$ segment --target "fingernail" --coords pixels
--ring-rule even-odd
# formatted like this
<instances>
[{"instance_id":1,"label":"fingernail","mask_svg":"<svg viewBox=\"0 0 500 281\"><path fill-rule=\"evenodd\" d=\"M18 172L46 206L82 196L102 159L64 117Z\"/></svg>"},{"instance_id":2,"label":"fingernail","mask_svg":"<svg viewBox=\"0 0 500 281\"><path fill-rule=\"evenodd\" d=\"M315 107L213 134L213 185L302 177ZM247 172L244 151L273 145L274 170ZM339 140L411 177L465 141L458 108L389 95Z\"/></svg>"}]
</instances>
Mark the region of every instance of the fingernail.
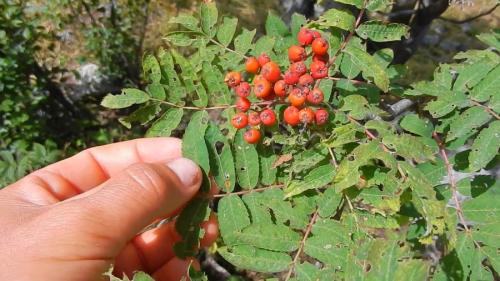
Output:
<instances>
[{"instance_id":1,"label":"fingernail","mask_svg":"<svg viewBox=\"0 0 500 281\"><path fill-rule=\"evenodd\" d=\"M188 159L184 158L178 158L167 163L167 165L178 177L185 187L190 187L194 185L199 180L200 174L200 168L192 161Z\"/></svg>"}]
</instances>

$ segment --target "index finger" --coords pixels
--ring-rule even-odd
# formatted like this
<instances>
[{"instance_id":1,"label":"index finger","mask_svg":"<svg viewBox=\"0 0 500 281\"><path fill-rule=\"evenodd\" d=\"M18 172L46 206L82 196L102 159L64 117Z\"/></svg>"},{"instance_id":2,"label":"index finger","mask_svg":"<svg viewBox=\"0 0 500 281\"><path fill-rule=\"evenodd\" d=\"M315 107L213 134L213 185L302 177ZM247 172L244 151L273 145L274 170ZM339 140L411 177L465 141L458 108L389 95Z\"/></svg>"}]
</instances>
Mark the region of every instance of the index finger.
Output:
<instances>
[{"instance_id":1,"label":"index finger","mask_svg":"<svg viewBox=\"0 0 500 281\"><path fill-rule=\"evenodd\" d=\"M139 139L95 147L85 150L69 158L48 166L34 173L39 174L46 172L53 173L62 177L79 192L84 192L102 183L114 175L131 165L137 163L150 163L167 162L182 156L181 145L181 140L174 138L143 138Z\"/></svg>"}]
</instances>

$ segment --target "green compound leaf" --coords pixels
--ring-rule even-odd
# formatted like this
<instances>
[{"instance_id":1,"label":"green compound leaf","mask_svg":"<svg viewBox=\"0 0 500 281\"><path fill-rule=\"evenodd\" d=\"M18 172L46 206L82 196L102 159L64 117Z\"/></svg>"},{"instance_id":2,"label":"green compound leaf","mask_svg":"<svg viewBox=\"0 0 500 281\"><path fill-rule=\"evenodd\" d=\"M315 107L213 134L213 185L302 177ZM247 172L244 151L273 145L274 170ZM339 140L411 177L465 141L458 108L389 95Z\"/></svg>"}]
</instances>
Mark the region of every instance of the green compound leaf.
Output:
<instances>
[{"instance_id":1,"label":"green compound leaf","mask_svg":"<svg viewBox=\"0 0 500 281\"><path fill-rule=\"evenodd\" d=\"M101 103L102 106L112 109L116 109L125 108L129 107L135 104L141 104L147 102L151 97L145 92L141 90L137 89L127 88L128 89L123 89L121 94L117 95L108 94L104 98Z\"/></svg>"},{"instance_id":2,"label":"green compound leaf","mask_svg":"<svg viewBox=\"0 0 500 281\"><path fill-rule=\"evenodd\" d=\"M281 37L286 36L289 32L289 30L286 24L282 21L280 17L273 13L273 12L269 11L267 19L265 25L266 34L270 36Z\"/></svg>"},{"instance_id":3,"label":"green compound leaf","mask_svg":"<svg viewBox=\"0 0 500 281\"><path fill-rule=\"evenodd\" d=\"M289 224L291 228L298 229L303 229L307 226L309 219L309 215L296 208L293 208L291 202L288 200L284 200L285 195L282 189L269 189L263 192L260 199L262 204L272 210L276 222L280 222L285 224Z\"/></svg>"},{"instance_id":4,"label":"green compound leaf","mask_svg":"<svg viewBox=\"0 0 500 281\"><path fill-rule=\"evenodd\" d=\"M258 248L281 252L290 252L298 249L301 239L301 235L285 225L265 224L253 224L244 229L238 237L241 242Z\"/></svg>"},{"instance_id":5,"label":"green compound leaf","mask_svg":"<svg viewBox=\"0 0 500 281\"><path fill-rule=\"evenodd\" d=\"M497 95L500 88L500 79L497 78L500 77L500 65L497 66L485 76L482 79L475 87L471 90L470 95L473 100L480 102L484 102L490 99L491 96Z\"/></svg>"},{"instance_id":6,"label":"green compound leaf","mask_svg":"<svg viewBox=\"0 0 500 281\"><path fill-rule=\"evenodd\" d=\"M235 159L236 161L235 163L237 179L240 186L245 189L250 189L254 188L258 184L259 178L259 156L254 145L248 144L243 138L244 130L239 130L236 134L233 146Z\"/></svg>"},{"instance_id":7,"label":"green compound leaf","mask_svg":"<svg viewBox=\"0 0 500 281\"><path fill-rule=\"evenodd\" d=\"M297 154L293 156L293 162L291 167L291 171L295 173L300 173L308 170L312 168L322 161L329 157L329 152L324 146L320 145L316 145L309 149Z\"/></svg>"},{"instance_id":8,"label":"green compound leaf","mask_svg":"<svg viewBox=\"0 0 500 281\"><path fill-rule=\"evenodd\" d=\"M371 113L371 109L366 98L360 95L350 95L348 96L343 98L343 104L341 108L339 108L339 110L344 111L349 111L349 115L355 119L358 120L363 120Z\"/></svg>"},{"instance_id":9,"label":"green compound leaf","mask_svg":"<svg viewBox=\"0 0 500 281\"><path fill-rule=\"evenodd\" d=\"M275 162L277 157L273 150L271 146L267 146L260 144L256 147L259 155L260 171L260 183L264 185L270 185L275 184L276 180L277 169L272 167Z\"/></svg>"},{"instance_id":10,"label":"green compound leaf","mask_svg":"<svg viewBox=\"0 0 500 281\"><path fill-rule=\"evenodd\" d=\"M240 246L228 247L222 247L218 249L219 254L226 260L237 267L244 269L260 272L267 273L280 272L286 270L289 265L292 261L290 256L285 253L281 253L257 248L247 245L238 245Z\"/></svg>"},{"instance_id":11,"label":"green compound leaf","mask_svg":"<svg viewBox=\"0 0 500 281\"><path fill-rule=\"evenodd\" d=\"M290 24L292 35L293 36L295 37L298 33L299 32L301 27L305 25L307 22L305 16L297 13L294 13L291 18L291 22Z\"/></svg>"},{"instance_id":12,"label":"green compound leaf","mask_svg":"<svg viewBox=\"0 0 500 281\"><path fill-rule=\"evenodd\" d=\"M395 23L390 23L386 24L381 21L374 20L365 22L356 29L356 33L363 39L369 39L376 42L384 42L400 40L401 37L408 38L409 27L407 25Z\"/></svg>"},{"instance_id":13,"label":"green compound leaf","mask_svg":"<svg viewBox=\"0 0 500 281\"><path fill-rule=\"evenodd\" d=\"M235 33L237 26L238 20L239 19L235 18L224 17L222 25L219 26L219 29L217 33L217 38L219 42L223 45L227 47L231 42Z\"/></svg>"},{"instance_id":14,"label":"green compound leaf","mask_svg":"<svg viewBox=\"0 0 500 281\"><path fill-rule=\"evenodd\" d=\"M182 32L174 32L167 34L163 39L174 45L180 47L187 47L192 45L197 39L193 38L190 37L188 33Z\"/></svg>"},{"instance_id":15,"label":"green compound leaf","mask_svg":"<svg viewBox=\"0 0 500 281\"><path fill-rule=\"evenodd\" d=\"M160 49L158 56L160 65L164 79L164 84L168 85L167 90L168 88L167 99L168 101L174 103L179 103L186 95L186 89L182 85L177 73L174 68L174 61L172 56L170 52L163 50L165 49Z\"/></svg>"},{"instance_id":16,"label":"green compound leaf","mask_svg":"<svg viewBox=\"0 0 500 281\"><path fill-rule=\"evenodd\" d=\"M156 116L161 110L160 106L157 104L149 104L151 105L146 105L142 106L135 111L127 117L119 118L119 122L123 125L129 129L131 128L131 123L136 122L141 123L139 124L144 125L148 123L156 117Z\"/></svg>"},{"instance_id":17,"label":"green compound leaf","mask_svg":"<svg viewBox=\"0 0 500 281\"><path fill-rule=\"evenodd\" d=\"M340 207L340 203L342 199L342 195L341 193L337 193L334 188L327 188L320 196L317 203L319 215L323 218L326 218L331 216L335 214L336 210Z\"/></svg>"},{"instance_id":18,"label":"green compound leaf","mask_svg":"<svg viewBox=\"0 0 500 281\"><path fill-rule=\"evenodd\" d=\"M327 164L314 169L306 175L303 179L299 180L292 180L289 185L285 189L285 193L287 198L300 194L307 190L319 188L331 183L335 174L335 170L333 166L329 164Z\"/></svg>"},{"instance_id":19,"label":"green compound leaf","mask_svg":"<svg viewBox=\"0 0 500 281\"><path fill-rule=\"evenodd\" d=\"M252 50L252 42L254 37L256 33L255 29L251 31L247 30L248 29L243 28L241 34L236 37L234 41L235 51L240 53L242 54L246 54L251 48Z\"/></svg>"},{"instance_id":20,"label":"green compound leaf","mask_svg":"<svg viewBox=\"0 0 500 281\"><path fill-rule=\"evenodd\" d=\"M484 33L477 35L477 38L486 44L490 46L495 48L496 50L500 50L500 33L497 29L496 31L485 33Z\"/></svg>"},{"instance_id":21,"label":"green compound leaf","mask_svg":"<svg viewBox=\"0 0 500 281\"><path fill-rule=\"evenodd\" d=\"M182 71L181 75L185 88L188 93L195 93L199 99L193 100L194 105L198 107L203 107L207 106L208 102L208 96L204 87L196 74L193 66L190 61L185 58L179 53L176 51L172 51L173 58L174 58L176 63L179 64Z\"/></svg>"},{"instance_id":22,"label":"green compound leaf","mask_svg":"<svg viewBox=\"0 0 500 281\"><path fill-rule=\"evenodd\" d=\"M215 181L220 189L227 193L233 191L236 182L236 178L234 160L229 142L225 136L221 132L217 125L212 122L208 124L208 128L205 134L205 139L207 144L210 160L210 167L211 175L214 177Z\"/></svg>"},{"instance_id":23,"label":"green compound leaf","mask_svg":"<svg viewBox=\"0 0 500 281\"><path fill-rule=\"evenodd\" d=\"M193 31L198 31L199 29L199 20L197 19L193 16L185 13L180 13L179 16L171 18L168 23L176 24L180 24L186 28Z\"/></svg>"},{"instance_id":24,"label":"green compound leaf","mask_svg":"<svg viewBox=\"0 0 500 281\"><path fill-rule=\"evenodd\" d=\"M376 141L372 141L365 144L361 144L352 151L349 156L345 157L341 162L337 170L337 173L334 178L334 186L337 192L339 192L358 183L361 175L359 168L366 165L370 164L371 160L378 159L382 161L389 168L395 167L395 159L388 153L383 150L380 143Z\"/></svg>"},{"instance_id":25,"label":"green compound leaf","mask_svg":"<svg viewBox=\"0 0 500 281\"><path fill-rule=\"evenodd\" d=\"M334 148L343 146L345 144L351 143L355 142L359 140L358 134L363 131L361 126L352 123L348 123L348 124L337 127L333 129L333 132L330 138L324 141L324 144L328 147Z\"/></svg>"},{"instance_id":26,"label":"green compound leaf","mask_svg":"<svg viewBox=\"0 0 500 281\"><path fill-rule=\"evenodd\" d=\"M345 10L334 9L330 9L321 16L316 22L320 25L326 27L334 27L349 31L353 29L355 22L355 18L349 11Z\"/></svg>"},{"instance_id":27,"label":"green compound leaf","mask_svg":"<svg viewBox=\"0 0 500 281\"><path fill-rule=\"evenodd\" d=\"M487 58L485 58L480 61L474 62L468 65L464 65L463 69L460 69L456 80L453 85L453 90L458 91L465 92L469 89L474 87L484 77L494 68L495 64L494 64Z\"/></svg>"},{"instance_id":28,"label":"green compound leaf","mask_svg":"<svg viewBox=\"0 0 500 281\"><path fill-rule=\"evenodd\" d=\"M191 120L188 125L185 131L182 144L182 148L183 156L194 161L196 163L208 174L210 170L209 153L204 138L205 132L208 126L209 119L207 111L197 111L191 116Z\"/></svg>"},{"instance_id":29,"label":"green compound leaf","mask_svg":"<svg viewBox=\"0 0 500 281\"><path fill-rule=\"evenodd\" d=\"M250 214L250 217L252 224L273 224L273 220L270 213L268 208L262 204L263 200L263 193L254 192L254 193L245 194L242 198Z\"/></svg>"},{"instance_id":30,"label":"green compound leaf","mask_svg":"<svg viewBox=\"0 0 500 281\"><path fill-rule=\"evenodd\" d=\"M422 138L404 134L400 135L389 135L384 137L382 141L389 148L394 150L399 155L410 160L412 160L418 163L427 161L431 160L432 162L434 159L434 151L428 146L424 143Z\"/></svg>"},{"instance_id":31,"label":"green compound leaf","mask_svg":"<svg viewBox=\"0 0 500 281\"><path fill-rule=\"evenodd\" d=\"M434 127L432 123L427 119L423 119L418 116L419 115L413 114L407 114L409 115L405 115L403 119L401 120L400 125L403 129L411 133L424 137L431 137L434 130Z\"/></svg>"},{"instance_id":32,"label":"green compound leaf","mask_svg":"<svg viewBox=\"0 0 500 281\"><path fill-rule=\"evenodd\" d=\"M296 281L307 281L330 280L335 280L336 274L335 270L331 268L324 268L320 269L317 267L307 262L303 263L295 266Z\"/></svg>"},{"instance_id":33,"label":"green compound leaf","mask_svg":"<svg viewBox=\"0 0 500 281\"><path fill-rule=\"evenodd\" d=\"M232 99L231 94L227 86L224 82L224 77L220 70L216 67L205 61L202 66L202 77L209 93L210 101L212 103L215 105L228 105L232 103Z\"/></svg>"},{"instance_id":34,"label":"green compound leaf","mask_svg":"<svg viewBox=\"0 0 500 281\"><path fill-rule=\"evenodd\" d=\"M424 109L429 111L431 115L435 118L440 118L446 115L451 112L456 108L461 108L463 105L468 103L466 95L462 93L456 92L444 91L439 95L437 99L428 103Z\"/></svg>"},{"instance_id":35,"label":"green compound leaf","mask_svg":"<svg viewBox=\"0 0 500 281\"><path fill-rule=\"evenodd\" d=\"M393 1L391 0L369 0L367 6L366 5L367 10L371 11L372 12L381 11L385 10L392 5Z\"/></svg>"},{"instance_id":36,"label":"green compound leaf","mask_svg":"<svg viewBox=\"0 0 500 281\"><path fill-rule=\"evenodd\" d=\"M320 261L329 266L341 269L345 268L346 257L351 245L349 232L344 225L337 221L326 219L320 219L313 225L312 234L305 242L304 252L308 255Z\"/></svg>"},{"instance_id":37,"label":"green compound leaf","mask_svg":"<svg viewBox=\"0 0 500 281\"><path fill-rule=\"evenodd\" d=\"M361 9L363 6L364 1L362 0L337 0L335 1L341 3L345 4L352 5L358 8L359 9Z\"/></svg>"},{"instance_id":38,"label":"green compound leaf","mask_svg":"<svg viewBox=\"0 0 500 281\"><path fill-rule=\"evenodd\" d=\"M182 238L183 240L173 246L177 257L184 258L196 255L198 249L201 230L200 224L204 221L209 212L208 204L209 200L205 198L196 197L187 204L181 212L179 216L176 220L175 226L176 230Z\"/></svg>"},{"instance_id":39,"label":"green compound leaf","mask_svg":"<svg viewBox=\"0 0 500 281\"><path fill-rule=\"evenodd\" d=\"M201 25L203 32L209 36L209 37L213 37L215 35L216 31L215 25L216 25L218 17L218 10L217 10L215 2L213 3L202 3L200 11Z\"/></svg>"},{"instance_id":40,"label":"green compound leaf","mask_svg":"<svg viewBox=\"0 0 500 281\"><path fill-rule=\"evenodd\" d=\"M456 119L450 124L450 129L446 137L446 142L465 136L471 132L475 132L477 128L478 128L487 123L491 118L490 114L483 108L478 106L474 106L466 110Z\"/></svg>"},{"instance_id":41,"label":"green compound leaf","mask_svg":"<svg viewBox=\"0 0 500 281\"><path fill-rule=\"evenodd\" d=\"M410 259L399 263L396 270L395 276L395 280L418 281L427 279L428 272L430 267L429 263L423 260L417 259Z\"/></svg>"},{"instance_id":42,"label":"green compound leaf","mask_svg":"<svg viewBox=\"0 0 500 281\"><path fill-rule=\"evenodd\" d=\"M152 55L148 55L144 58L143 63L143 70L144 76L149 79L148 80L152 82L159 83L161 79L161 71L159 63L157 59Z\"/></svg>"},{"instance_id":43,"label":"green compound leaf","mask_svg":"<svg viewBox=\"0 0 500 281\"><path fill-rule=\"evenodd\" d=\"M148 85L146 89L146 91L150 94L153 99L161 100L165 100L166 96L164 85L163 85L159 83L153 83L149 85Z\"/></svg>"},{"instance_id":44,"label":"green compound leaf","mask_svg":"<svg viewBox=\"0 0 500 281\"><path fill-rule=\"evenodd\" d=\"M218 205L218 219L220 232L223 239L226 245L234 245L239 243L239 236L244 228L250 225L250 220L248 212L241 198L235 195L224 196L219 202Z\"/></svg>"},{"instance_id":45,"label":"green compound leaf","mask_svg":"<svg viewBox=\"0 0 500 281\"><path fill-rule=\"evenodd\" d=\"M472 144L471 151L469 155L469 168L471 171L475 171L479 170L487 165L497 154L500 147L500 121L495 121L490 123L488 128L483 129L479 134Z\"/></svg>"},{"instance_id":46,"label":"green compound leaf","mask_svg":"<svg viewBox=\"0 0 500 281\"><path fill-rule=\"evenodd\" d=\"M158 120L156 120L148 130L146 134L147 137L169 137L173 130L177 128L181 121L184 113L182 108L171 108L166 111Z\"/></svg>"},{"instance_id":47,"label":"green compound leaf","mask_svg":"<svg viewBox=\"0 0 500 281\"><path fill-rule=\"evenodd\" d=\"M349 55L353 63L357 65L363 71L364 75L369 77L373 77L375 85L377 85L382 91L387 92L389 88L389 78L387 74L383 68L378 64L374 57L373 57L366 52L358 48L351 46L349 46L343 51Z\"/></svg>"}]
</instances>

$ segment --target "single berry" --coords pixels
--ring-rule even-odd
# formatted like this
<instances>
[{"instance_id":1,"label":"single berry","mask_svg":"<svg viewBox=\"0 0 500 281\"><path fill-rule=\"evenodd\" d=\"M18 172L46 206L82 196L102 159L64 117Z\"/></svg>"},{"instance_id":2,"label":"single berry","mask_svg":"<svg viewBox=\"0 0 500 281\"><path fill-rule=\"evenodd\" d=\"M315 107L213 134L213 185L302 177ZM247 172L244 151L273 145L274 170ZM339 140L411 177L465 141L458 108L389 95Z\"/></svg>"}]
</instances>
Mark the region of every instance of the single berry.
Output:
<instances>
[{"instance_id":1,"label":"single berry","mask_svg":"<svg viewBox=\"0 0 500 281\"><path fill-rule=\"evenodd\" d=\"M265 79L271 82L275 82L280 79L280 77L281 75L279 66L274 62L273 63L272 61L267 63L262 67L261 74Z\"/></svg>"},{"instance_id":2,"label":"single berry","mask_svg":"<svg viewBox=\"0 0 500 281\"><path fill-rule=\"evenodd\" d=\"M287 86L285 81L283 80L278 80L274 85L274 93L279 97L284 97L286 94L286 86Z\"/></svg>"},{"instance_id":3,"label":"single berry","mask_svg":"<svg viewBox=\"0 0 500 281\"><path fill-rule=\"evenodd\" d=\"M290 71L286 71L284 74L284 77L283 77L286 84L290 85L294 85L295 84L299 81L300 76L301 75L295 72Z\"/></svg>"},{"instance_id":4,"label":"single berry","mask_svg":"<svg viewBox=\"0 0 500 281\"><path fill-rule=\"evenodd\" d=\"M317 62L318 61L326 63L329 61L329 56L328 54L322 55L317 55L315 54L312 59L313 62Z\"/></svg>"},{"instance_id":5,"label":"single berry","mask_svg":"<svg viewBox=\"0 0 500 281\"><path fill-rule=\"evenodd\" d=\"M284 121L288 124L292 126L294 126L298 125L300 121L299 116L299 110L297 107L293 106L290 106L286 108L284 112Z\"/></svg>"},{"instance_id":6,"label":"single berry","mask_svg":"<svg viewBox=\"0 0 500 281\"><path fill-rule=\"evenodd\" d=\"M311 32L313 36L314 39L319 38L321 38L321 33L315 30L311 30Z\"/></svg>"},{"instance_id":7,"label":"single berry","mask_svg":"<svg viewBox=\"0 0 500 281\"><path fill-rule=\"evenodd\" d=\"M298 74L301 75L305 74L307 72L307 68L305 63L302 61L301 61L293 63L290 67L290 71Z\"/></svg>"},{"instance_id":8,"label":"single berry","mask_svg":"<svg viewBox=\"0 0 500 281\"><path fill-rule=\"evenodd\" d=\"M302 61L306 59L308 57L304 48L296 45L293 45L289 47L288 52L288 56L290 61L295 62Z\"/></svg>"},{"instance_id":9,"label":"single berry","mask_svg":"<svg viewBox=\"0 0 500 281\"><path fill-rule=\"evenodd\" d=\"M237 113L232 117L231 122L234 127L238 129L241 129L247 126L248 122L248 118L246 114L242 112L238 112L240 113Z\"/></svg>"},{"instance_id":10,"label":"single berry","mask_svg":"<svg viewBox=\"0 0 500 281\"><path fill-rule=\"evenodd\" d=\"M257 58L259 59L257 59L260 66L261 67L262 67L267 63L271 61L270 57L264 52Z\"/></svg>"},{"instance_id":11,"label":"single berry","mask_svg":"<svg viewBox=\"0 0 500 281\"><path fill-rule=\"evenodd\" d=\"M252 112L248 114L248 124L252 126L258 126L261 122L260 116L259 113L255 112Z\"/></svg>"},{"instance_id":12,"label":"single berry","mask_svg":"<svg viewBox=\"0 0 500 281\"><path fill-rule=\"evenodd\" d=\"M329 116L329 112L322 108L320 108L316 110L315 115L315 120L317 125L321 125L325 124L328 120Z\"/></svg>"},{"instance_id":13,"label":"single berry","mask_svg":"<svg viewBox=\"0 0 500 281\"><path fill-rule=\"evenodd\" d=\"M317 105L322 103L324 99L324 95L322 91L318 88L314 88L307 96L307 100L310 104Z\"/></svg>"},{"instance_id":14,"label":"single berry","mask_svg":"<svg viewBox=\"0 0 500 281\"><path fill-rule=\"evenodd\" d=\"M232 72L227 73L225 77L225 82L229 87L233 88L239 85L241 81L241 75L239 72L235 71L230 71Z\"/></svg>"},{"instance_id":15,"label":"single berry","mask_svg":"<svg viewBox=\"0 0 500 281\"><path fill-rule=\"evenodd\" d=\"M305 74L301 76L300 76L298 84L301 86L306 87L307 87L313 84L314 82L314 81L313 77L309 74Z\"/></svg>"},{"instance_id":16,"label":"single berry","mask_svg":"<svg viewBox=\"0 0 500 281\"><path fill-rule=\"evenodd\" d=\"M242 82L237 86L235 87L235 91L238 96L243 97L247 97L250 95L251 89L250 84L247 82Z\"/></svg>"},{"instance_id":17,"label":"single berry","mask_svg":"<svg viewBox=\"0 0 500 281\"><path fill-rule=\"evenodd\" d=\"M314 54L319 55L324 55L328 53L328 49L329 45L327 41L325 39L321 38L316 38L312 43L312 50Z\"/></svg>"},{"instance_id":18,"label":"single berry","mask_svg":"<svg viewBox=\"0 0 500 281\"><path fill-rule=\"evenodd\" d=\"M323 62L319 61L315 62L312 62L310 66L310 68L311 76L315 79L320 79L328 76L328 69L327 65Z\"/></svg>"},{"instance_id":19,"label":"single berry","mask_svg":"<svg viewBox=\"0 0 500 281\"><path fill-rule=\"evenodd\" d=\"M261 137L261 134L259 130L254 128L251 128L244 133L244 138L246 142L250 144L254 144L258 143Z\"/></svg>"},{"instance_id":20,"label":"single berry","mask_svg":"<svg viewBox=\"0 0 500 281\"><path fill-rule=\"evenodd\" d=\"M241 111L244 112L248 111L251 105L251 102L245 97L239 97L236 102L236 108Z\"/></svg>"},{"instance_id":21,"label":"single berry","mask_svg":"<svg viewBox=\"0 0 500 281\"><path fill-rule=\"evenodd\" d=\"M307 107L302 109L299 111L299 121L305 124L310 124L314 122L315 120L315 116L314 112L311 108Z\"/></svg>"},{"instance_id":22,"label":"single berry","mask_svg":"<svg viewBox=\"0 0 500 281\"><path fill-rule=\"evenodd\" d=\"M264 109L260 114L260 118L262 122L265 126L271 126L275 124L276 120L276 116L273 110L269 109Z\"/></svg>"},{"instance_id":23,"label":"single berry","mask_svg":"<svg viewBox=\"0 0 500 281\"><path fill-rule=\"evenodd\" d=\"M300 45L304 46L306 45L310 45L314 39L314 35L313 34L310 30L305 28L301 28L297 35L297 38Z\"/></svg>"},{"instance_id":24,"label":"single berry","mask_svg":"<svg viewBox=\"0 0 500 281\"><path fill-rule=\"evenodd\" d=\"M302 91L302 90L298 88L293 88L288 97L289 103L294 106L296 107L300 107L304 104L306 100L306 96Z\"/></svg>"},{"instance_id":25,"label":"single berry","mask_svg":"<svg viewBox=\"0 0 500 281\"><path fill-rule=\"evenodd\" d=\"M249 73L255 74L258 73L259 67L260 69L259 61L254 57L250 57L246 60L245 67L246 71Z\"/></svg>"},{"instance_id":26,"label":"single berry","mask_svg":"<svg viewBox=\"0 0 500 281\"><path fill-rule=\"evenodd\" d=\"M254 93L256 96L257 97L262 99L270 95L272 91L272 84L267 80L262 77L262 78L255 80L254 81Z\"/></svg>"}]
</instances>

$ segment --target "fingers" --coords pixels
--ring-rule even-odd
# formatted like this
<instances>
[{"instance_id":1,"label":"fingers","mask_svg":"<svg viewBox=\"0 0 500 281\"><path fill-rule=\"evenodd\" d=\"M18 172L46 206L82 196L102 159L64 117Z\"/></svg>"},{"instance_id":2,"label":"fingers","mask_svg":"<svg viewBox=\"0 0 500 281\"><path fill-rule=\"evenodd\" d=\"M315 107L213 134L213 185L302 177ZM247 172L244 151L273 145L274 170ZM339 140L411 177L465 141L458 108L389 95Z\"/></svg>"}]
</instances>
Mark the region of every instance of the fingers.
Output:
<instances>
[{"instance_id":1,"label":"fingers","mask_svg":"<svg viewBox=\"0 0 500 281\"><path fill-rule=\"evenodd\" d=\"M166 264L153 274L153 278L157 281L177 281L185 279L188 280L188 270L190 265L194 267L196 270L200 270L200 265L197 260L193 259L188 259L184 260L177 258L173 258Z\"/></svg>"},{"instance_id":2,"label":"fingers","mask_svg":"<svg viewBox=\"0 0 500 281\"><path fill-rule=\"evenodd\" d=\"M171 259L175 257L173 250L173 245L183 239L175 230L175 220L154 229L145 232L135 238L118 256L116 260L114 271L115 276L122 276L123 273L132 278L134 271L141 270L148 272L154 272L158 270L163 266ZM219 233L218 228L218 223L215 214L212 213L209 220L202 223L201 225L204 230L205 234L200 243L200 247L207 247L212 245L217 238Z\"/></svg>"},{"instance_id":3,"label":"fingers","mask_svg":"<svg viewBox=\"0 0 500 281\"><path fill-rule=\"evenodd\" d=\"M91 191L91 195L74 197L75 199L62 202L54 207L53 213L59 213L70 221L76 221L78 227L91 230L96 236L103 235L109 235L115 247L112 251L116 253L142 229L159 217L165 217L188 202L196 193L201 183L201 173L199 168L193 161L183 158L179 158L164 164L136 164L131 166Z\"/></svg>"},{"instance_id":4,"label":"fingers","mask_svg":"<svg viewBox=\"0 0 500 281\"><path fill-rule=\"evenodd\" d=\"M29 182L45 182L40 187L53 196L52 200L64 200L78 193L84 192L102 183L111 177L117 174L129 166L136 163L155 163L164 162L181 157L181 140L173 138L145 138L96 147L88 149L74 156L51 165L38 171L27 177ZM27 194L31 193L34 190L30 190Z\"/></svg>"}]
</instances>

